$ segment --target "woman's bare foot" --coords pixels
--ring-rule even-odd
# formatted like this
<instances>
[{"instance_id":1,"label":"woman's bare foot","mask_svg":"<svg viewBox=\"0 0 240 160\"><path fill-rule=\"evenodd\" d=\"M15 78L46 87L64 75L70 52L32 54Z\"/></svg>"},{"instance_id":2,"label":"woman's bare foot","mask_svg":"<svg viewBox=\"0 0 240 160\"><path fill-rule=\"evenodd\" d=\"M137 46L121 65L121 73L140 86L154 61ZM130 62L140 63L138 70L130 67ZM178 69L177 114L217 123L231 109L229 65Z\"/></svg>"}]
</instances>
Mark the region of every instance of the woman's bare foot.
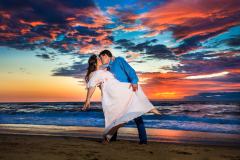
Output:
<instances>
[{"instance_id":1,"label":"woman's bare foot","mask_svg":"<svg viewBox=\"0 0 240 160\"><path fill-rule=\"evenodd\" d=\"M155 108L154 108L148 112L153 113L158 115L162 114Z\"/></svg>"},{"instance_id":2,"label":"woman's bare foot","mask_svg":"<svg viewBox=\"0 0 240 160\"><path fill-rule=\"evenodd\" d=\"M109 139L108 135L104 135L103 137L102 144L109 144L110 142L110 137Z\"/></svg>"}]
</instances>

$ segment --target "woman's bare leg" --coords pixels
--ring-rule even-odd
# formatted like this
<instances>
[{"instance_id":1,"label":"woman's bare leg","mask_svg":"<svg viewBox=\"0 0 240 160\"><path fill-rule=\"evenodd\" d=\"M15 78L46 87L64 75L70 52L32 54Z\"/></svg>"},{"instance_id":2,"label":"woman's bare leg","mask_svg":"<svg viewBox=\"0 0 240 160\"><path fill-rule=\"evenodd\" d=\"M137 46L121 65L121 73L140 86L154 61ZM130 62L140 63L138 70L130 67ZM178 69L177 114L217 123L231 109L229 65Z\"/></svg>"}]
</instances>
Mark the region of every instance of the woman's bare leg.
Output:
<instances>
[{"instance_id":1,"label":"woman's bare leg","mask_svg":"<svg viewBox=\"0 0 240 160\"><path fill-rule=\"evenodd\" d=\"M109 143L111 138L116 131L121 127L125 125L124 124L120 124L116 126L111 129L107 134L103 135L103 139L102 143L104 144L108 144Z\"/></svg>"}]
</instances>

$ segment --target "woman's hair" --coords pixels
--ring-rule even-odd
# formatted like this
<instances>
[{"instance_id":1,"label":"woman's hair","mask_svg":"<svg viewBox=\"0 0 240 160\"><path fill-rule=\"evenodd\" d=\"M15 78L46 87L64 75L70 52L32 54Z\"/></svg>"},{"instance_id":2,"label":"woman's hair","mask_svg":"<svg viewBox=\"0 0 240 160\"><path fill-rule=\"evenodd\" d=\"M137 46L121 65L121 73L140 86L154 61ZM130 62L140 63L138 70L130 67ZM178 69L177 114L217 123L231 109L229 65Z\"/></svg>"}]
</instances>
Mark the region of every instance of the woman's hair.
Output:
<instances>
[{"instance_id":1,"label":"woman's hair","mask_svg":"<svg viewBox=\"0 0 240 160\"><path fill-rule=\"evenodd\" d=\"M85 81L88 82L89 80L89 75L96 70L97 62L97 55L93 55L89 58L88 63L87 73L85 77Z\"/></svg>"}]
</instances>

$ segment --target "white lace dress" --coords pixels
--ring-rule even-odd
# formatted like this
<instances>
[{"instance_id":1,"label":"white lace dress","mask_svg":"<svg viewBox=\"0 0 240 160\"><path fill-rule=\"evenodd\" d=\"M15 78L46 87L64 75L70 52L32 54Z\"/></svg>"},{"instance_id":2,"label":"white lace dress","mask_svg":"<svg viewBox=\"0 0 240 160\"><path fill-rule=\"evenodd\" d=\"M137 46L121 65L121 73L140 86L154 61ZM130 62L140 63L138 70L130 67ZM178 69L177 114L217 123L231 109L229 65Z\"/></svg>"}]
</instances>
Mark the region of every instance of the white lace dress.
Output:
<instances>
[{"instance_id":1,"label":"white lace dress","mask_svg":"<svg viewBox=\"0 0 240 160\"><path fill-rule=\"evenodd\" d=\"M105 127L104 134L107 134L110 130L112 128L117 125L125 123L146 113L153 109L154 107L148 99L144 93L140 85L138 85L138 90L135 92L132 91L132 88L129 88L130 84L131 83L122 82L118 81L111 72L104 70L97 70L92 73L89 81L87 84L87 88L101 85L101 95L102 106L105 118Z\"/></svg>"}]
</instances>

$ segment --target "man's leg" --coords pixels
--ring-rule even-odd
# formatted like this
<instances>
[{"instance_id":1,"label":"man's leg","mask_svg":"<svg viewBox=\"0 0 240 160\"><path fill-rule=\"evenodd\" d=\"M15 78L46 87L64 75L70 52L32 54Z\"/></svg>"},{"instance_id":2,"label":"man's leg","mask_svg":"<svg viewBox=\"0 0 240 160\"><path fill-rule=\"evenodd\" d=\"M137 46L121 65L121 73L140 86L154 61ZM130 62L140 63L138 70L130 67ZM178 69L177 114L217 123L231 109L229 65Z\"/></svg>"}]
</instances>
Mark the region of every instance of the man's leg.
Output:
<instances>
[{"instance_id":1,"label":"man's leg","mask_svg":"<svg viewBox=\"0 0 240 160\"><path fill-rule=\"evenodd\" d=\"M109 140L112 141L116 141L117 139L117 135L118 129L113 135L111 139Z\"/></svg>"},{"instance_id":2,"label":"man's leg","mask_svg":"<svg viewBox=\"0 0 240 160\"><path fill-rule=\"evenodd\" d=\"M147 144L147 136L144 124L142 117L142 116L135 118L134 120L137 126L139 135L140 142L138 143L143 144Z\"/></svg>"}]
</instances>

